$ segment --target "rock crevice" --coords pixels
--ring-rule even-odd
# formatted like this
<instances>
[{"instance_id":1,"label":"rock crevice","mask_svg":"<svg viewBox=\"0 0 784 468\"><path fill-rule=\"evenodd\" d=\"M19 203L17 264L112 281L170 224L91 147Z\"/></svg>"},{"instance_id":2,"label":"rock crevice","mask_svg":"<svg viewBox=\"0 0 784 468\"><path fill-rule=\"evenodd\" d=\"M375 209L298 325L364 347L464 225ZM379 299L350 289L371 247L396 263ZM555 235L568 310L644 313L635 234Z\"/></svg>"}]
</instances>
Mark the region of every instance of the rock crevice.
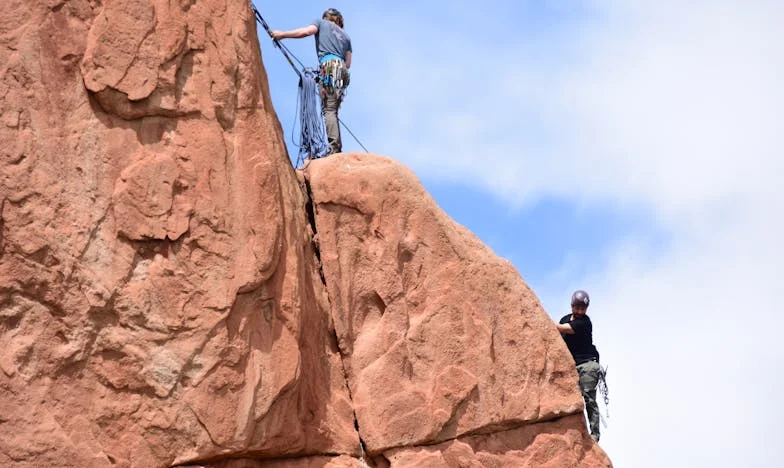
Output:
<instances>
[{"instance_id":1,"label":"rock crevice","mask_svg":"<svg viewBox=\"0 0 784 468\"><path fill-rule=\"evenodd\" d=\"M322 284L326 289L327 281L324 273L320 248L318 240L318 228L316 220L317 215L315 203L314 205L309 175L303 171L300 175L302 182L303 190L306 201L305 207L305 211L311 231L311 243L314 253L314 257ZM352 412L354 420L354 427L360 444L362 461L367 462L366 453L367 446L362 437L358 421L354 407L352 393L349 384L349 377L346 369L346 365L337 332L334 326L334 319L331 312L332 308L330 304L330 328L334 344L335 350L340 353L340 358L344 381L348 394L349 399L352 404ZM327 288L326 293L327 302L331 304L329 292Z\"/></svg>"},{"instance_id":2,"label":"rock crevice","mask_svg":"<svg viewBox=\"0 0 784 468\"><path fill-rule=\"evenodd\" d=\"M263 466L337 468L366 464L382 466L454 466L460 458L474 464L608 466L605 455L586 438L574 369L559 336L518 273L439 209L409 170L384 157L345 154L311 162L302 181L290 165L281 127L272 106L254 20L248 0L58 0L54 2L10 0L0 26L0 466L157 467L192 465L229 468Z\"/></svg>"},{"instance_id":3,"label":"rock crevice","mask_svg":"<svg viewBox=\"0 0 784 468\"><path fill-rule=\"evenodd\" d=\"M410 171L387 158L363 154L343 154L310 162L303 175L313 208L307 208L319 238L320 255L332 316L361 437L370 456L380 460L400 451L487 436L570 417L581 418L582 400L575 384L575 371L562 340L534 295L509 263L498 258L472 234L449 219L430 198ZM596 461L608 459L586 434L583 426L580 437L555 442L581 445ZM581 461L563 466L583 466Z\"/></svg>"}]
</instances>

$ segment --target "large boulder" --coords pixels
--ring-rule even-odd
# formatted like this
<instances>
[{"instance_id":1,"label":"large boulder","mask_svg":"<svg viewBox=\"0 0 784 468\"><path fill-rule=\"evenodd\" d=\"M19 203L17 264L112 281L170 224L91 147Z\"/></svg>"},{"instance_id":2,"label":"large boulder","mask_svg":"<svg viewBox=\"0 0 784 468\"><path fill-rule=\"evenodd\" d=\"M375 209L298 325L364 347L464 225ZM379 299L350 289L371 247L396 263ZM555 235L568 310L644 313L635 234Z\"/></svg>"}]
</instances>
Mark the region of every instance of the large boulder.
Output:
<instances>
[{"instance_id":1,"label":"large boulder","mask_svg":"<svg viewBox=\"0 0 784 468\"><path fill-rule=\"evenodd\" d=\"M378 156L340 155L313 162L299 177L290 165L280 125L271 103L253 15L248 0L6 0L0 20L0 465L15 467L205 467L209 468L395 466L474 466L482 465L609 466L607 456L587 437L574 367L558 334L515 269L440 211L408 169Z\"/></svg>"},{"instance_id":2,"label":"large boulder","mask_svg":"<svg viewBox=\"0 0 784 468\"><path fill-rule=\"evenodd\" d=\"M360 447L341 363L331 329L326 294L315 267L303 196L287 156L280 126L271 105L252 13L248 0L103 0L10 1L4 3L0 29L0 440L0 463L4 466L159 466L249 455L268 458L329 453L360 454Z\"/></svg>"},{"instance_id":3,"label":"large boulder","mask_svg":"<svg viewBox=\"0 0 784 468\"><path fill-rule=\"evenodd\" d=\"M583 402L577 388L576 368L562 339L536 297L509 262L498 257L467 230L450 219L430 197L410 170L386 157L362 154L344 154L310 162L305 174L314 207L320 253L339 344L343 358L362 440L371 454L380 454L401 447L429 445L469 435L489 434L577 414L582 418ZM580 436L584 430L562 436L564 446L582 445L586 453L599 450L590 440ZM404 456L392 455L392 459L409 459Z\"/></svg>"}]
</instances>

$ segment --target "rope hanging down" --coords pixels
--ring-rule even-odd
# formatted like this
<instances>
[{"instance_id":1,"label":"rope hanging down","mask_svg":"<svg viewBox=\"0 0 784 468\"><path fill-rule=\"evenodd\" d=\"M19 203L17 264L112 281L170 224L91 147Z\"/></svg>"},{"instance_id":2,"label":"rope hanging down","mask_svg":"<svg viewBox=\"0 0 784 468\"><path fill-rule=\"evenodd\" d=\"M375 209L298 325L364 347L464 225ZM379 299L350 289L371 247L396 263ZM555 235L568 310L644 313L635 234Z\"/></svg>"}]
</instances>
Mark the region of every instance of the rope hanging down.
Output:
<instances>
[{"instance_id":1,"label":"rope hanging down","mask_svg":"<svg viewBox=\"0 0 784 468\"><path fill-rule=\"evenodd\" d=\"M325 123L321 115L321 110L318 101L318 87L315 75L313 71L305 69L300 79L298 99L301 131L300 136L297 166L301 165L306 157L317 158L323 156L328 148L328 141L326 133Z\"/></svg>"},{"instance_id":2,"label":"rope hanging down","mask_svg":"<svg viewBox=\"0 0 784 468\"><path fill-rule=\"evenodd\" d=\"M306 157L317 158L323 156L328 147L325 125L321 116L318 101L318 92L315 72L306 68L302 62L294 56L286 46L272 36L271 29L255 6L251 5L257 21L267 32L272 39L275 46L280 50L299 78L298 95L298 110L301 130L299 144L294 144L300 148L296 166L300 166ZM294 63L292 57L303 67L301 72Z\"/></svg>"},{"instance_id":3,"label":"rope hanging down","mask_svg":"<svg viewBox=\"0 0 784 468\"><path fill-rule=\"evenodd\" d=\"M273 41L274 46L279 49L299 78L298 103L298 110L301 130L299 144L294 143L299 149L297 164L298 168L306 157L318 158L324 155L328 148L325 124L321 115L321 111L318 99L317 73L313 70L309 69L282 43L273 37L271 29L256 7L251 3L256 20L266 31ZM347 130L358 144L367 152L365 147L343 121L339 120L340 124ZM293 60L297 61L303 70L298 69Z\"/></svg>"}]
</instances>

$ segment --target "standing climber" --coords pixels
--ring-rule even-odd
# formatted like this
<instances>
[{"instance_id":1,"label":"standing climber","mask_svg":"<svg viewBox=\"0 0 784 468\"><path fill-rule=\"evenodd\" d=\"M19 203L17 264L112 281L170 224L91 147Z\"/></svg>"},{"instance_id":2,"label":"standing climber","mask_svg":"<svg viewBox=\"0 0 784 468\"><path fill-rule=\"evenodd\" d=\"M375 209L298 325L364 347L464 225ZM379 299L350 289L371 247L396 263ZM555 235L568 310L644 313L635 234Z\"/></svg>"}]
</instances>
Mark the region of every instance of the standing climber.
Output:
<instances>
[{"instance_id":1,"label":"standing climber","mask_svg":"<svg viewBox=\"0 0 784 468\"><path fill-rule=\"evenodd\" d=\"M596 390L600 377L599 353L593 343L592 336L592 323L586 313L590 301L588 293L582 290L577 290L572 294L571 303L572 313L564 316L557 326L575 362L579 377L579 384L585 403L591 434L594 440L598 442L600 435L600 416L596 396Z\"/></svg>"},{"instance_id":2,"label":"standing climber","mask_svg":"<svg viewBox=\"0 0 784 468\"><path fill-rule=\"evenodd\" d=\"M338 110L341 104L344 92L349 83L349 70L352 58L352 48L350 38L343 29L344 25L344 19L340 12L332 7L323 12L322 19L314 20L311 24L297 29L286 31L272 31L271 35L274 39L299 38L315 35L315 43L320 65L320 94L322 105L322 113L325 123L329 145L326 155L343 151L338 116Z\"/></svg>"}]
</instances>

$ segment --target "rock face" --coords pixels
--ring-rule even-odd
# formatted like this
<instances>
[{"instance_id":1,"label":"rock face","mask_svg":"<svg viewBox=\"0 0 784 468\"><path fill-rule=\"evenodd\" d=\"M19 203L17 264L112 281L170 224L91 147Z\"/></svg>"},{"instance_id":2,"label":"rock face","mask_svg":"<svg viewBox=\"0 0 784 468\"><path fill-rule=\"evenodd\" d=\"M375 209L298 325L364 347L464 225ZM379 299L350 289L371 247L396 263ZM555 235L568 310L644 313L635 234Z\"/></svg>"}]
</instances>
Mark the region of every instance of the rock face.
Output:
<instances>
[{"instance_id":1,"label":"rock face","mask_svg":"<svg viewBox=\"0 0 784 468\"><path fill-rule=\"evenodd\" d=\"M536 298L509 262L498 258L471 233L451 220L431 199L410 171L386 158L347 153L310 163L306 175L315 209L321 260L331 302L333 319L346 369L361 436L371 454L383 454L398 466L436 466L421 459L421 450L413 457L393 448L437 443L470 435L494 433L582 412L582 398L576 390L576 372L563 342ZM582 449L591 460L603 459L578 429L583 420L572 417L564 435L538 444ZM489 444L474 436L463 443L428 449L429 459L448 459L447 454ZM518 451L525 435L501 436L499 444ZM584 455L562 458L554 466L577 466ZM519 460L534 457L541 449L534 445Z\"/></svg>"},{"instance_id":2,"label":"rock face","mask_svg":"<svg viewBox=\"0 0 784 468\"><path fill-rule=\"evenodd\" d=\"M420 447L408 447L390 450L385 455L384 460L388 460L395 468L434 467L549 467L554 468L582 466L587 467L609 466L609 461L603 451L596 446L585 430L583 416L573 415L551 422L543 422L527 425L511 430L489 434L463 437L439 444Z\"/></svg>"},{"instance_id":3,"label":"rock face","mask_svg":"<svg viewBox=\"0 0 784 468\"><path fill-rule=\"evenodd\" d=\"M560 337L517 272L439 210L407 169L376 156L343 155L312 163L301 184L288 159L279 122L271 104L248 0L7 0L0 18L0 465L18 467L148 467L181 466L227 468L389 466L610 466L605 454L587 437L573 366ZM312 245L313 223L318 231L318 252Z\"/></svg>"},{"instance_id":4,"label":"rock face","mask_svg":"<svg viewBox=\"0 0 784 468\"><path fill-rule=\"evenodd\" d=\"M330 326L327 298L314 264L303 195L287 157L279 124L270 100L248 0L73 0L5 1L0 22L0 207L0 466L163 466L249 454L261 458L339 453L356 456L361 450L342 367Z\"/></svg>"}]
</instances>

